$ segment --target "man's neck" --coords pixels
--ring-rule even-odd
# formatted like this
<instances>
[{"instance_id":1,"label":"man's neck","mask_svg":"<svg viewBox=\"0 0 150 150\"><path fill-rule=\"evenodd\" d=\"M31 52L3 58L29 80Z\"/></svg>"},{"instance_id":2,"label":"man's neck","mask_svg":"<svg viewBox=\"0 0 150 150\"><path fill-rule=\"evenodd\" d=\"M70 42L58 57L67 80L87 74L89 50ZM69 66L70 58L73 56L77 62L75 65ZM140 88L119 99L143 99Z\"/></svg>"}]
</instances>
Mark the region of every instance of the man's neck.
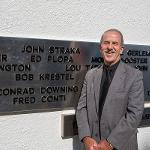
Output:
<instances>
[{"instance_id":1,"label":"man's neck","mask_svg":"<svg viewBox=\"0 0 150 150\"><path fill-rule=\"evenodd\" d=\"M104 65L108 67L110 67L114 65L119 63L120 61L120 59L114 63L106 63L104 60Z\"/></svg>"}]
</instances>

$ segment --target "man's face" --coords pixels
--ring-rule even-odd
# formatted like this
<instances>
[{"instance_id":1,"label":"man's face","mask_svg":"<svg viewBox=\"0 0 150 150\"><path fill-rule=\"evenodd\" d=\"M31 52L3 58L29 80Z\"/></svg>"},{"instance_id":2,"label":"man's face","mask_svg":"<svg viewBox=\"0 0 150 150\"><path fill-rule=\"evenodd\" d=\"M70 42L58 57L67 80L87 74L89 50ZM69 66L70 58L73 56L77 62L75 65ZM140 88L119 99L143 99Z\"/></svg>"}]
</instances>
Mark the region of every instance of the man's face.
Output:
<instances>
[{"instance_id":1,"label":"man's face","mask_svg":"<svg viewBox=\"0 0 150 150\"><path fill-rule=\"evenodd\" d=\"M104 33L102 41L100 47L100 51L103 57L104 61L105 64L108 65L112 65L119 61L120 59L120 54L122 54L123 50L123 48L121 42L121 37L119 33L114 31L109 31L105 33Z\"/></svg>"}]
</instances>

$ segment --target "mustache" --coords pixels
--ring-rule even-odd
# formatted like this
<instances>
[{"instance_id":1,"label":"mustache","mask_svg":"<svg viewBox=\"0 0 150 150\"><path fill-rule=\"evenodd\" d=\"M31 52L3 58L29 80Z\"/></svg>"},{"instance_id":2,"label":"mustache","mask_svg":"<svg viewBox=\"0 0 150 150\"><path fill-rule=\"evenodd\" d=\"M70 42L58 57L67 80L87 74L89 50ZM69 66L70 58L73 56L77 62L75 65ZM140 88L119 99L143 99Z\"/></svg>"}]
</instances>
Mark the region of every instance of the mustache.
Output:
<instances>
[{"instance_id":1,"label":"mustache","mask_svg":"<svg viewBox=\"0 0 150 150\"><path fill-rule=\"evenodd\" d=\"M113 49L105 49L104 52L109 53L114 53L117 52Z\"/></svg>"}]
</instances>

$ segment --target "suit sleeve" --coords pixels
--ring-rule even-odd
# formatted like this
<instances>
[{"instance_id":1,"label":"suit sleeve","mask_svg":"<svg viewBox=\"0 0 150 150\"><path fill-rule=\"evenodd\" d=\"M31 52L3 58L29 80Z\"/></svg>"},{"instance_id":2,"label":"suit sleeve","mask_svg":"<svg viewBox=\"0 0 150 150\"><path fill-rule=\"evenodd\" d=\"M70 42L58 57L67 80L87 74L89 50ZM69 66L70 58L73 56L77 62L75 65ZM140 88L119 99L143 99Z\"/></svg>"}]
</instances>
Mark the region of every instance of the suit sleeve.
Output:
<instances>
[{"instance_id":1,"label":"suit sleeve","mask_svg":"<svg viewBox=\"0 0 150 150\"><path fill-rule=\"evenodd\" d=\"M137 72L139 73L136 73L133 83L130 90L129 91L128 99L128 104L126 112L124 116L122 117L117 125L112 131L108 138L107 138L110 143L116 148L120 150L130 139L131 136L135 134L136 131L137 133L137 128L141 120L144 108L144 94L143 79L143 75L141 72Z\"/></svg>"},{"instance_id":2,"label":"suit sleeve","mask_svg":"<svg viewBox=\"0 0 150 150\"><path fill-rule=\"evenodd\" d=\"M87 112L87 79L88 73L87 73L84 81L81 94L78 104L76 114L77 123L78 127L78 131L80 140L81 140L85 137L87 136L91 136L89 125L88 121Z\"/></svg>"}]
</instances>

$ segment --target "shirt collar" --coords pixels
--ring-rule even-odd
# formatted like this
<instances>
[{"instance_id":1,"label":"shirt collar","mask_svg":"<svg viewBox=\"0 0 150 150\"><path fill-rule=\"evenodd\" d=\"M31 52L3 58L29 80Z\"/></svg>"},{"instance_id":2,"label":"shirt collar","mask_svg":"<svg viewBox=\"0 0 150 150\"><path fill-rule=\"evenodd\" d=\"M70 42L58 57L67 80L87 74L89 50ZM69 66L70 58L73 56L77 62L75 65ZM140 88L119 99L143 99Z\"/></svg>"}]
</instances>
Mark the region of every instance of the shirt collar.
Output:
<instances>
[{"instance_id":1,"label":"shirt collar","mask_svg":"<svg viewBox=\"0 0 150 150\"><path fill-rule=\"evenodd\" d=\"M103 67L103 69L106 69L110 71L115 71L117 68L120 62L120 59L119 61L112 65L113 66L108 66L104 64Z\"/></svg>"}]
</instances>

